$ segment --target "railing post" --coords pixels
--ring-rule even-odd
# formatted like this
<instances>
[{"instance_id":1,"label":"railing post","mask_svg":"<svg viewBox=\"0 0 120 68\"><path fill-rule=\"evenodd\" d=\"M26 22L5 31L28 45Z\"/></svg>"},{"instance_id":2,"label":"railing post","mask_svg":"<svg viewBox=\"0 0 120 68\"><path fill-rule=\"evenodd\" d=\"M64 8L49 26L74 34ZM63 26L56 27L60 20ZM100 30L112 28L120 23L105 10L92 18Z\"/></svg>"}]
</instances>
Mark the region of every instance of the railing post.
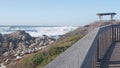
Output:
<instances>
[{"instance_id":1,"label":"railing post","mask_svg":"<svg viewBox=\"0 0 120 68\"><path fill-rule=\"evenodd\" d=\"M114 40L114 28L112 24L112 43Z\"/></svg>"},{"instance_id":2,"label":"railing post","mask_svg":"<svg viewBox=\"0 0 120 68\"><path fill-rule=\"evenodd\" d=\"M118 30L118 42L120 40L119 37L119 27Z\"/></svg>"}]
</instances>

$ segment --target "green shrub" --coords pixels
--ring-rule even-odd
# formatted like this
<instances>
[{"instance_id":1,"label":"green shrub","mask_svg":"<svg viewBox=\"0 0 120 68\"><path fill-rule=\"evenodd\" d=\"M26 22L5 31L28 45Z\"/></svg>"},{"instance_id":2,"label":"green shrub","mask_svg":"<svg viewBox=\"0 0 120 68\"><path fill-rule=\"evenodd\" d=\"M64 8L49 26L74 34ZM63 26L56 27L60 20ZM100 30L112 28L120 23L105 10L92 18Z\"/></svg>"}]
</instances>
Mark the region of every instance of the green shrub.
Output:
<instances>
[{"instance_id":1,"label":"green shrub","mask_svg":"<svg viewBox=\"0 0 120 68\"><path fill-rule=\"evenodd\" d=\"M29 57L23 59L21 62L23 62L24 65L28 67L25 68L30 67L31 64L34 65L35 68L41 68L45 66L46 65L51 61L57 56L61 53L63 52L77 41L82 37L84 36L78 35L76 36L74 36L66 38L65 39L60 41L57 43L50 46L44 50L41 51Z\"/></svg>"},{"instance_id":2,"label":"green shrub","mask_svg":"<svg viewBox=\"0 0 120 68\"><path fill-rule=\"evenodd\" d=\"M44 57L43 53L36 53L32 58L32 62L36 65L40 64L44 59Z\"/></svg>"}]
</instances>

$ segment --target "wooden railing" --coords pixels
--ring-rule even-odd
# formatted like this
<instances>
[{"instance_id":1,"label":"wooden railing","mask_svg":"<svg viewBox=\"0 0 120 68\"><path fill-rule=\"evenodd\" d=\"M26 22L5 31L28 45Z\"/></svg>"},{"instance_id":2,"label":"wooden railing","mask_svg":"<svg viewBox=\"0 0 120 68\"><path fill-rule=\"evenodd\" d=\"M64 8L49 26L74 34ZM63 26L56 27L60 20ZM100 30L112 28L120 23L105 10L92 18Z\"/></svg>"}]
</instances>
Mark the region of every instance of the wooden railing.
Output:
<instances>
[{"instance_id":1,"label":"wooden railing","mask_svg":"<svg viewBox=\"0 0 120 68\"><path fill-rule=\"evenodd\" d=\"M77 42L63 53L60 55L46 66L44 67L47 68L96 68L96 66L99 66L101 61L104 57L104 56L107 52L107 51L114 42L119 41L120 41L120 25L109 25L105 26L99 27L95 29L89 33L84 37Z\"/></svg>"}]
</instances>

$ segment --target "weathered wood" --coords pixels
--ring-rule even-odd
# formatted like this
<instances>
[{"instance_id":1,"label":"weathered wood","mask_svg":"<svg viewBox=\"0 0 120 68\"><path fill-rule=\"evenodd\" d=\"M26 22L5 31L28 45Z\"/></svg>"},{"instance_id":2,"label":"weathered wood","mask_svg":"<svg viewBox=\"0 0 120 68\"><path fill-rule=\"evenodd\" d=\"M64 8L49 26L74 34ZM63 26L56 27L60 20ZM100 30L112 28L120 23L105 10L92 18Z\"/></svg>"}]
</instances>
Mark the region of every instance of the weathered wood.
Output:
<instances>
[{"instance_id":1,"label":"weathered wood","mask_svg":"<svg viewBox=\"0 0 120 68\"><path fill-rule=\"evenodd\" d=\"M73 45L63 53L51 62L46 66L44 67L47 68L95 68L96 66L97 64L97 66L101 65L102 59L104 59L104 58L112 44L117 41L120 41L120 25L106 25L108 26L103 26L99 28L97 28L92 31L80 40ZM100 62L99 63L99 64L96 63Z\"/></svg>"},{"instance_id":2,"label":"weathered wood","mask_svg":"<svg viewBox=\"0 0 120 68\"><path fill-rule=\"evenodd\" d=\"M97 13L97 15L98 15L100 20L102 20L102 16L110 15L110 19L113 20L113 17L117 14L115 13Z\"/></svg>"},{"instance_id":3,"label":"weathered wood","mask_svg":"<svg viewBox=\"0 0 120 68\"><path fill-rule=\"evenodd\" d=\"M98 13L96 14L100 16L105 15L116 15L116 13Z\"/></svg>"},{"instance_id":4,"label":"weathered wood","mask_svg":"<svg viewBox=\"0 0 120 68\"><path fill-rule=\"evenodd\" d=\"M97 35L97 34L99 30L99 28L98 28L94 30L88 34L76 43L73 45L63 53L59 56L46 66L44 67L47 68L89 68L92 60L91 60L94 53L95 53L96 49L96 43L97 41L96 40L98 36Z\"/></svg>"},{"instance_id":5,"label":"weathered wood","mask_svg":"<svg viewBox=\"0 0 120 68\"><path fill-rule=\"evenodd\" d=\"M118 43L113 44L113 46L111 46L111 47L107 53L106 54L101 64L100 68L120 68L120 42L116 42Z\"/></svg>"}]
</instances>

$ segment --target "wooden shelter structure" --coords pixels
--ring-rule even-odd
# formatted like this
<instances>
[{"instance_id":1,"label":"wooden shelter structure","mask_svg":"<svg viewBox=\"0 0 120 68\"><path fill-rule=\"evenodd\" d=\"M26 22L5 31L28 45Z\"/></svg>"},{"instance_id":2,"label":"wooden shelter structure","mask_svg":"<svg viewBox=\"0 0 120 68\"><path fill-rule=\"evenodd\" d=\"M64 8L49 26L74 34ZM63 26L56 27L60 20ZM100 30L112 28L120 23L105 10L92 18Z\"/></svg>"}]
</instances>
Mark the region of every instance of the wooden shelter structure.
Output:
<instances>
[{"instance_id":1,"label":"wooden shelter structure","mask_svg":"<svg viewBox=\"0 0 120 68\"><path fill-rule=\"evenodd\" d=\"M98 15L100 20L102 20L102 16L110 15L110 19L113 20L113 17L117 14L115 13L97 13L97 15Z\"/></svg>"}]
</instances>

